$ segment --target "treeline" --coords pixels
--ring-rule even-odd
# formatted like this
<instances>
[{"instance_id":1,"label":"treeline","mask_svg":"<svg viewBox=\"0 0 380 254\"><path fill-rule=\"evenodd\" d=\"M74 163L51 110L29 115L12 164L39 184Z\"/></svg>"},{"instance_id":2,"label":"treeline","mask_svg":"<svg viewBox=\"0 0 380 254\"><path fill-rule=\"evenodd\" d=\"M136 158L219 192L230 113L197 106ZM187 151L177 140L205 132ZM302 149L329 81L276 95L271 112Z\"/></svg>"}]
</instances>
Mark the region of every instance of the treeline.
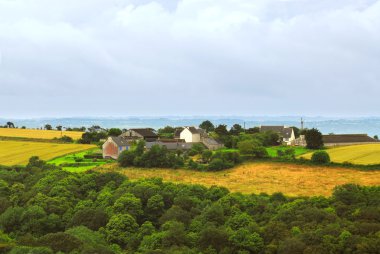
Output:
<instances>
[{"instance_id":1,"label":"treeline","mask_svg":"<svg viewBox=\"0 0 380 254\"><path fill-rule=\"evenodd\" d=\"M130 150L123 151L119 156L118 161L119 165L123 167L128 167L130 166L148 168L177 168L186 167L191 169L195 169L208 171L216 171L230 168L241 162L241 158L239 152L235 151L222 151L224 150L213 152L208 150L201 144L194 144L190 151L181 151L183 150L171 151L164 146L154 145L148 150L145 149L145 141L140 141L133 146L132 146ZM198 156L199 160L194 161L191 156Z\"/></svg>"},{"instance_id":2,"label":"treeline","mask_svg":"<svg viewBox=\"0 0 380 254\"><path fill-rule=\"evenodd\" d=\"M47 164L34 157L26 168L1 168L0 176L0 253L22 254L81 253L144 253L169 254L173 253L204 254L249 254L271 253L286 254L325 253L380 253L380 187L364 187L351 184L337 187L331 198L317 197L287 197L280 193L253 195L245 195L238 193L230 193L227 189L220 187L207 188L199 185L189 185L166 183L159 179L153 179L130 181L125 176L115 173L88 172L80 174L66 172Z\"/></svg>"}]
</instances>

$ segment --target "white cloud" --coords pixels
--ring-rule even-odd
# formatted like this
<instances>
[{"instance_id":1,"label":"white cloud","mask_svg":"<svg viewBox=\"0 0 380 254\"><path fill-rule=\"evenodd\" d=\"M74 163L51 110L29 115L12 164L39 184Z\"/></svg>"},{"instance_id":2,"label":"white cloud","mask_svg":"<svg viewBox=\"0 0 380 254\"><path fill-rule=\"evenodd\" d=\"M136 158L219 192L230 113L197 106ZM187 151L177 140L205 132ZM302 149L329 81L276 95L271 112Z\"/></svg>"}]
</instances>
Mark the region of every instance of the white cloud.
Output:
<instances>
[{"instance_id":1,"label":"white cloud","mask_svg":"<svg viewBox=\"0 0 380 254\"><path fill-rule=\"evenodd\" d=\"M208 114L292 114L361 115L377 114L380 103L378 99L380 75L378 68L380 61L380 1L328 0L255 0L183 0L176 3L172 1L63 0L0 0L0 50L2 57L0 68L0 108L6 108L6 115L48 115L55 116L57 112L67 115L129 115Z\"/></svg>"}]
</instances>

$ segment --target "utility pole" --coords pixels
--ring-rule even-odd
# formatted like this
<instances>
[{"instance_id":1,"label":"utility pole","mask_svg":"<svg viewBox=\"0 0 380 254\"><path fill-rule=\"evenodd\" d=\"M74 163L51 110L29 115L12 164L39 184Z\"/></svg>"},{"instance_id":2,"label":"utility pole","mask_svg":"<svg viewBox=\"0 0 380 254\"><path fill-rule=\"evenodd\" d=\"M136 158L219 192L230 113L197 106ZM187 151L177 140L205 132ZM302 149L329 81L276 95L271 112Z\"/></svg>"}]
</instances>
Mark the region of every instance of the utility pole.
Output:
<instances>
[{"instance_id":1,"label":"utility pole","mask_svg":"<svg viewBox=\"0 0 380 254\"><path fill-rule=\"evenodd\" d=\"M301 118L301 130L305 129L304 128L304 121L302 117Z\"/></svg>"}]
</instances>

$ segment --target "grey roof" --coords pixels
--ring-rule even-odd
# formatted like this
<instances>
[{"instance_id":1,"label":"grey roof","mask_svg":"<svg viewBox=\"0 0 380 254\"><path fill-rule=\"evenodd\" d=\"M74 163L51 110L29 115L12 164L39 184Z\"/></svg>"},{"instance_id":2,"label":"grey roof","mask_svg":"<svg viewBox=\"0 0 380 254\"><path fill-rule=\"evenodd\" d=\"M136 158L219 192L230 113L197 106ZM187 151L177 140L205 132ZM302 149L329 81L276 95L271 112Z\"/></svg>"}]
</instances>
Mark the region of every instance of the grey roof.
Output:
<instances>
[{"instance_id":1,"label":"grey roof","mask_svg":"<svg viewBox=\"0 0 380 254\"><path fill-rule=\"evenodd\" d=\"M199 130L197 128L190 126L191 127L187 127L192 134L200 134Z\"/></svg>"},{"instance_id":2,"label":"grey roof","mask_svg":"<svg viewBox=\"0 0 380 254\"><path fill-rule=\"evenodd\" d=\"M130 144L127 139L126 139L122 137L109 137L119 146L129 146Z\"/></svg>"},{"instance_id":3,"label":"grey roof","mask_svg":"<svg viewBox=\"0 0 380 254\"><path fill-rule=\"evenodd\" d=\"M209 138L205 138L204 137L203 142L209 145L219 145L223 144L213 138L207 137Z\"/></svg>"},{"instance_id":4,"label":"grey roof","mask_svg":"<svg viewBox=\"0 0 380 254\"><path fill-rule=\"evenodd\" d=\"M165 146L169 150L190 150L194 143L173 142L164 142L156 141L154 142L146 142L146 148L149 149L154 145Z\"/></svg>"},{"instance_id":5,"label":"grey roof","mask_svg":"<svg viewBox=\"0 0 380 254\"><path fill-rule=\"evenodd\" d=\"M334 134L330 135L323 135L323 141L325 144L332 143L372 143L379 142L378 140L374 140L376 139L370 137L366 134L339 134L337 135Z\"/></svg>"},{"instance_id":6,"label":"grey roof","mask_svg":"<svg viewBox=\"0 0 380 254\"><path fill-rule=\"evenodd\" d=\"M129 129L133 131L134 131L144 137L156 137L159 136L155 133L154 133L152 129L148 128L135 128L133 129Z\"/></svg>"},{"instance_id":7,"label":"grey roof","mask_svg":"<svg viewBox=\"0 0 380 254\"><path fill-rule=\"evenodd\" d=\"M292 133L292 128L287 127L283 126L261 126L260 129L261 132L271 131L275 132L279 134L284 138L290 138Z\"/></svg>"}]
</instances>

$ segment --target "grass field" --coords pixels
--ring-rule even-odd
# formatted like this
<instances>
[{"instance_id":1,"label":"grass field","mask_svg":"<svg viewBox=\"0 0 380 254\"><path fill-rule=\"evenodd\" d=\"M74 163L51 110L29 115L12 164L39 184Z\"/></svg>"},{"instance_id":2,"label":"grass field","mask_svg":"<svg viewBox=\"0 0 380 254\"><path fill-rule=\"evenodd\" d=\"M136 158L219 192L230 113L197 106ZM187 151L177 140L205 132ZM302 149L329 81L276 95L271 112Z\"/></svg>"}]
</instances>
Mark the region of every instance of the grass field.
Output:
<instances>
[{"instance_id":1,"label":"grass field","mask_svg":"<svg viewBox=\"0 0 380 254\"><path fill-rule=\"evenodd\" d=\"M96 152L101 152L96 150L99 150L97 149L92 149L90 150L77 152L66 155L59 157L53 159L48 161L49 164L54 164L58 166L62 166L63 169L72 172L83 172L94 168L105 164L110 162L114 162L114 160L94 159L87 159L83 157L87 154L90 154ZM73 165L68 166L66 165L71 164Z\"/></svg>"},{"instance_id":2,"label":"grass field","mask_svg":"<svg viewBox=\"0 0 380 254\"><path fill-rule=\"evenodd\" d=\"M60 138L61 136L61 131L53 130L44 130L26 129L4 128L0 128L0 137L13 137L26 138L43 139L47 139ZM83 133L84 132L68 131L63 131L62 134L70 137L74 139L75 140L80 139Z\"/></svg>"},{"instance_id":3,"label":"grass field","mask_svg":"<svg viewBox=\"0 0 380 254\"><path fill-rule=\"evenodd\" d=\"M208 186L216 185L226 187L232 191L246 193L259 193L264 192L270 194L276 192L282 192L287 195L292 196L300 195L311 196L320 195L329 196L336 185L340 185L348 183L354 183L364 185L380 185L380 171L360 171L351 169L327 167L295 165L285 163L263 162L244 164L233 169L219 172L200 172L183 169L147 169L131 168L121 169L115 163L106 165L100 167L100 171L116 171L126 175L131 179L135 179L157 177L162 178L166 181L170 181L178 183L183 183L200 184Z\"/></svg>"},{"instance_id":4,"label":"grass field","mask_svg":"<svg viewBox=\"0 0 380 254\"><path fill-rule=\"evenodd\" d=\"M44 160L48 160L56 157L75 152L81 151L95 147L94 145L72 144L56 144L52 143L30 142L8 141L0 141L0 165L25 165L28 161L31 156L38 156Z\"/></svg>"},{"instance_id":5,"label":"grass field","mask_svg":"<svg viewBox=\"0 0 380 254\"><path fill-rule=\"evenodd\" d=\"M380 164L380 144L368 144L366 145L357 145L347 146L332 148L325 150L330 154L331 161L339 163L348 162L355 164L362 165ZM311 158L312 152L301 156L307 159Z\"/></svg>"},{"instance_id":6,"label":"grass field","mask_svg":"<svg viewBox=\"0 0 380 254\"><path fill-rule=\"evenodd\" d=\"M277 151L280 150L284 150L288 147L280 146L273 146L275 147L270 147L266 148L267 151L270 157L277 157ZM310 150L304 147L290 147L293 148L295 151L295 156L299 156L306 153L310 152Z\"/></svg>"}]
</instances>

